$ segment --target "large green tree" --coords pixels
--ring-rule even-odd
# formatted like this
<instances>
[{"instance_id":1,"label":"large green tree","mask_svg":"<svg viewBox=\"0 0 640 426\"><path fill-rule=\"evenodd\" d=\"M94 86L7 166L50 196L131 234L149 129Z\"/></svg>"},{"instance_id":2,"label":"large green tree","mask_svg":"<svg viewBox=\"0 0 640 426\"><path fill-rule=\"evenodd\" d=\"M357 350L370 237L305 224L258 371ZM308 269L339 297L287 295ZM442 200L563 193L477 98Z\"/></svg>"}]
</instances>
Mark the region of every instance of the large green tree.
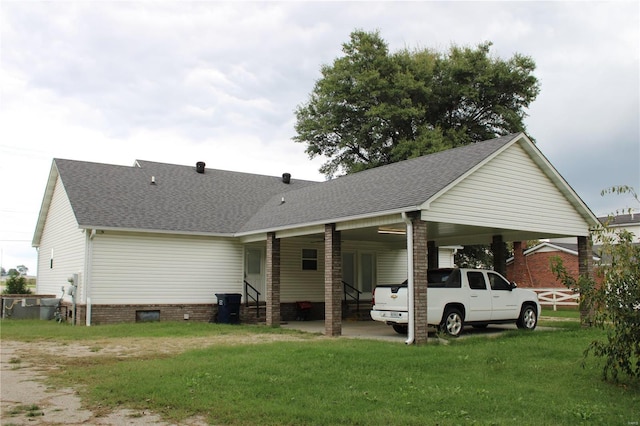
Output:
<instances>
[{"instance_id":1,"label":"large green tree","mask_svg":"<svg viewBox=\"0 0 640 426\"><path fill-rule=\"evenodd\" d=\"M343 44L343 55L321 69L322 77L316 82L307 102L296 108L296 134L294 141L306 144L306 151L311 158L321 155L329 159L319 170L328 177L344 173L349 173L480 141L506 134L526 130L523 121L526 115L525 110L539 93L539 83L533 75L535 64L531 58L517 54L505 61L490 54L491 42L483 43L474 48L453 46L445 54L428 49L404 50L392 53L378 32L357 31L351 33L349 42Z\"/></svg>"}]
</instances>

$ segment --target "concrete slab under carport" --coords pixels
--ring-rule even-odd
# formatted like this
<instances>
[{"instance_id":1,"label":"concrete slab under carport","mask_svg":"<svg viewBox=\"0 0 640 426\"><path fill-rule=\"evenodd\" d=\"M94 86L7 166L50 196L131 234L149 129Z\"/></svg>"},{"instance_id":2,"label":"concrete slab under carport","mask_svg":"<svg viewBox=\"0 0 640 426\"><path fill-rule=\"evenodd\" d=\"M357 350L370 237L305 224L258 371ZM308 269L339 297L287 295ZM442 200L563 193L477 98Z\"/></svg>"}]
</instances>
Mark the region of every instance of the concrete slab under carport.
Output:
<instances>
[{"instance_id":1,"label":"concrete slab under carport","mask_svg":"<svg viewBox=\"0 0 640 426\"><path fill-rule=\"evenodd\" d=\"M356 339L362 339L379 340L400 343L405 343L407 336L396 333L391 326L375 321L344 321L342 324L342 333L340 337ZM498 325L491 325L483 329L476 329L470 326L466 326L460 338L475 336L491 336L507 330L517 330L516 324L500 324ZM292 329L312 333L324 334L325 328L325 324L323 320L316 321L293 321L281 324L282 328ZM429 335L429 339L436 339L435 328ZM546 327L540 327L537 329L551 329Z\"/></svg>"}]
</instances>

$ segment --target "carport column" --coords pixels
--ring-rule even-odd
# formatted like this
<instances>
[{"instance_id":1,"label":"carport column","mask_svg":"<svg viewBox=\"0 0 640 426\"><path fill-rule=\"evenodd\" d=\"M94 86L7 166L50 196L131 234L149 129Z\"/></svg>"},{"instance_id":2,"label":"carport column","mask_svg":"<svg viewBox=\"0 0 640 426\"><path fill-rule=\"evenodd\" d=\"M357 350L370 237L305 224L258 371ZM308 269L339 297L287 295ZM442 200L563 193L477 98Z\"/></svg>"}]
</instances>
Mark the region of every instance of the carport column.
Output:
<instances>
[{"instance_id":1,"label":"carport column","mask_svg":"<svg viewBox=\"0 0 640 426\"><path fill-rule=\"evenodd\" d=\"M280 239L276 238L275 233L271 232L267 234L266 247L266 324L269 326L279 326L281 318L280 305Z\"/></svg>"},{"instance_id":2,"label":"carport column","mask_svg":"<svg viewBox=\"0 0 640 426\"><path fill-rule=\"evenodd\" d=\"M413 272L414 294L414 340L415 344L423 344L427 342L428 333L427 314L427 281L428 259L427 223L421 220L420 212L415 212L411 216L413 231Z\"/></svg>"},{"instance_id":3,"label":"carport column","mask_svg":"<svg viewBox=\"0 0 640 426\"><path fill-rule=\"evenodd\" d=\"M592 277L593 265L592 242L591 237L581 236L577 237L578 247L578 256L579 274L581 277L588 278ZM581 325L585 327L593 325L593 317L594 313L592 309L581 307L580 311ZM581 305L585 306L590 305L588 302Z\"/></svg>"},{"instance_id":4,"label":"carport column","mask_svg":"<svg viewBox=\"0 0 640 426\"><path fill-rule=\"evenodd\" d=\"M436 245L435 241L432 240L427 242L427 247L428 251L427 255L428 263L428 269L437 269L439 266L439 251Z\"/></svg>"},{"instance_id":5,"label":"carport column","mask_svg":"<svg viewBox=\"0 0 640 426\"><path fill-rule=\"evenodd\" d=\"M507 251L506 244L503 240L501 235L495 235L491 244L491 248L493 255L493 267L495 271L506 277L506 257Z\"/></svg>"},{"instance_id":6,"label":"carport column","mask_svg":"<svg viewBox=\"0 0 640 426\"><path fill-rule=\"evenodd\" d=\"M324 253L325 266L325 335L330 336L340 336L342 323L342 295L343 291L342 284L341 237L340 232L335 230L335 224L325 224L325 255Z\"/></svg>"}]
</instances>

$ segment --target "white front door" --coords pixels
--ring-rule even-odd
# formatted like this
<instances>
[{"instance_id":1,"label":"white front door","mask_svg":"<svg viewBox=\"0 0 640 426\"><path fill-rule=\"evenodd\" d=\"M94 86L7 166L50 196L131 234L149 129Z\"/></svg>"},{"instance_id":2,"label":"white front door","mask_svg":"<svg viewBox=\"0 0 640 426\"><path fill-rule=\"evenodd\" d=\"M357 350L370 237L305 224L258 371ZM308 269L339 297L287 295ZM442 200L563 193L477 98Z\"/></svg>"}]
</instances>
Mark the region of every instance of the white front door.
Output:
<instances>
[{"instance_id":1,"label":"white front door","mask_svg":"<svg viewBox=\"0 0 640 426\"><path fill-rule=\"evenodd\" d=\"M245 281L248 283L260 292L260 300L265 300L266 294L265 256L264 254L264 250L260 248L247 248L245 252ZM253 293L249 288L249 294Z\"/></svg>"}]
</instances>

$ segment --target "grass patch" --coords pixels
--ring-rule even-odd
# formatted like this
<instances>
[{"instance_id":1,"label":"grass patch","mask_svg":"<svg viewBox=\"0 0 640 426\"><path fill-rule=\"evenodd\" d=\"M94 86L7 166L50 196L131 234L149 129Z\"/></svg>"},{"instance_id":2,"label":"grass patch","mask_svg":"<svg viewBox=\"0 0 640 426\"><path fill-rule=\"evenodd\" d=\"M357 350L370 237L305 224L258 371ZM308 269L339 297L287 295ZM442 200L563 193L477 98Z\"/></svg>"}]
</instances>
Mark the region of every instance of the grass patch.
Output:
<instances>
[{"instance_id":1,"label":"grass patch","mask_svg":"<svg viewBox=\"0 0 640 426\"><path fill-rule=\"evenodd\" d=\"M264 334L304 334L297 331L262 326L242 325L216 324L197 322L162 322L128 323L101 325L89 327L83 326L75 326L64 323L60 324L53 321L1 319L0 333L2 338L29 342L41 340L55 340L61 342L82 341L115 338L143 338L188 337L204 337L212 335L241 335Z\"/></svg>"},{"instance_id":2,"label":"grass patch","mask_svg":"<svg viewBox=\"0 0 640 426\"><path fill-rule=\"evenodd\" d=\"M556 312L551 308L543 307L542 309L541 316L551 317L556 318L563 318L579 320L580 318L580 311L576 308L571 309L567 308L561 309L560 307Z\"/></svg>"},{"instance_id":3,"label":"grass patch","mask_svg":"<svg viewBox=\"0 0 640 426\"><path fill-rule=\"evenodd\" d=\"M190 416L202 415L212 424L331 424L413 425L434 424L598 424L627 425L640 421L640 388L636 385L612 385L601 381L601 363L590 358L582 369L582 352L591 340L602 337L602 331L582 328L574 322L572 328L531 332L509 331L498 336L450 340L448 345L407 346L389 342L342 339L317 339L244 345L219 345L187 351L170 357L116 358L98 354L92 363L68 358L55 379L68 385L83 388L82 394L90 405L131 408L159 413L167 420L179 423ZM198 324L127 324L128 333L136 337L152 328L156 335L173 336L198 335L203 332ZM207 324L209 333L271 333L285 330L246 326L232 327ZM94 333L116 333L116 326L90 327Z\"/></svg>"},{"instance_id":4,"label":"grass patch","mask_svg":"<svg viewBox=\"0 0 640 426\"><path fill-rule=\"evenodd\" d=\"M7 414L12 417L18 416L23 414L27 417L30 418L43 416L44 414L40 407L34 404L29 405L19 405L7 410Z\"/></svg>"}]
</instances>

